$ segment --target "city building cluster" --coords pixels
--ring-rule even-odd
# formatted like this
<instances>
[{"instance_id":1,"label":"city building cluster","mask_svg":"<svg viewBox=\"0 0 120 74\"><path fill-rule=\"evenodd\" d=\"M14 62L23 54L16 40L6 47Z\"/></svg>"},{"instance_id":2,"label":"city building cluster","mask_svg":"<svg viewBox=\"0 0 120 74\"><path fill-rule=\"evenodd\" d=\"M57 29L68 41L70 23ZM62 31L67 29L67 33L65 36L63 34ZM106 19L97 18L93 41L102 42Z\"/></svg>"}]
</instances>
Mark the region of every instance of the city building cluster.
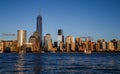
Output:
<instances>
[{"instance_id":1,"label":"city building cluster","mask_svg":"<svg viewBox=\"0 0 120 74\"><path fill-rule=\"evenodd\" d=\"M87 51L94 52L120 52L120 40L118 40L114 39L108 42L107 43L104 39L100 39L96 41L98 42L94 42L90 37L80 37L66 36L66 39L63 34L63 30L62 29L58 29L58 31L57 40L53 42L52 39L52 38L50 33L47 33L44 37L43 39L42 32L42 16L37 16L36 31L34 32L33 33L29 38L28 43L27 40L27 31L25 30L17 30L17 39L15 40L1 40L0 43L0 53L5 52L83 52Z\"/></svg>"}]
</instances>

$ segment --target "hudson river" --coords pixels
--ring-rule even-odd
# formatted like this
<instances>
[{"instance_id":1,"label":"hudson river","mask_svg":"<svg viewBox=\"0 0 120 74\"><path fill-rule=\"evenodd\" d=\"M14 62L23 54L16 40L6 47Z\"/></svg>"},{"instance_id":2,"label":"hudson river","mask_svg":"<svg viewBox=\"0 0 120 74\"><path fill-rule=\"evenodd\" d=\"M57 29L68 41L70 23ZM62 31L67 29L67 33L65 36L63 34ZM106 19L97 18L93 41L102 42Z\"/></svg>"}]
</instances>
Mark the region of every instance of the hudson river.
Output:
<instances>
[{"instance_id":1,"label":"hudson river","mask_svg":"<svg viewBox=\"0 0 120 74\"><path fill-rule=\"evenodd\" d=\"M0 74L116 74L120 73L120 53L100 53L96 52L96 53L89 54L79 53L28 53L24 54L12 53L4 53L0 54Z\"/></svg>"}]
</instances>

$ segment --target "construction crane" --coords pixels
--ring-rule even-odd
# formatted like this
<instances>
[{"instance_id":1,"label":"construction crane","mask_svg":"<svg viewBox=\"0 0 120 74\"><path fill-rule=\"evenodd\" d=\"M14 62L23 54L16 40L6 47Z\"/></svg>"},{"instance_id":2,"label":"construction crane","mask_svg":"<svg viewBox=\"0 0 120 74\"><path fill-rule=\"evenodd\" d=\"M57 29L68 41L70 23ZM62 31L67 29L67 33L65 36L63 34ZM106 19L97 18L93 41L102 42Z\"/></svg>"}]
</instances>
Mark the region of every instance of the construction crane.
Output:
<instances>
[{"instance_id":1,"label":"construction crane","mask_svg":"<svg viewBox=\"0 0 120 74\"><path fill-rule=\"evenodd\" d=\"M15 34L11 33L3 33L0 35L5 36L15 36Z\"/></svg>"},{"instance_id":2,"label":"construction crane","mask_svg":"<svg viewBox=\"0 0 120 74\"><path fill-rule=\"evenodd\" d=\"M84 36L79 38L87 39L85 38L87 38L92 41L93 41L93 37L91 36Z\"/></svg>"},{"instance_id":3,"label":"construction crane","mask_svg":"<svg viewBox=\"0 0 120 74\"><path fill-rule=\"evenodd\" d=\"M17 35L13 33L1 33L0 35L1 39L2 39L9 36L11 37Z\"/></svg>"}]
</instances>

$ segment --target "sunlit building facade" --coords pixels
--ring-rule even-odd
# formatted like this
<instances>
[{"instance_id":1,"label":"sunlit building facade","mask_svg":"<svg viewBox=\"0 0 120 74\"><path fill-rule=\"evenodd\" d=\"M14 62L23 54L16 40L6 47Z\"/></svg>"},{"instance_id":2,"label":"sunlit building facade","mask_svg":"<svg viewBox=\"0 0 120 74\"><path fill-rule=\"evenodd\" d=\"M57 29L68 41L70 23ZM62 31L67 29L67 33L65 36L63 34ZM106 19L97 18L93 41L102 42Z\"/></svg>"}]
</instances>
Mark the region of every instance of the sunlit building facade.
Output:
<instances>
[{"instance_id":1,"label":"sunlit building facade","mask_svg":"<svg viewBox=\"0 0 120 74\"><path fill-rule=\"evenodd\" d=\"M63 30L62 29L58 29L58 33L57 40L58 46L60 46L60 42L63 42L64 44L64 39Z\"/></svg>"},{"instance_id":2,"label":"sunlit building facade","mask_svg":"<svg viewBox=\"0 0 120 74\"><path fill-rule=\"evenodd\" d=\"M107 44L104 40L102 43L102 49L103 51L107 51L107 46L106 48L107 45L105 44Z\"/></svg>"},{"instance_id":3,"label":"sunlit building facade","mask_svg":"<svg viewBox=\"0 0 120 74\"><path fill-rule=\"evenodd\" d=\"M7 51L14 52L18 52L20 50L17 50L17 40L2 40L1 42L2 44L3 52L9 52Z\"/></svg>"},{"instance_id":4,"label":"sunlit building facade","mask_svg":"<svg viewBox=\"0 0 120 74\"><path fill-rule=\"evenodd\" d=\"M51 36L48 32L44 38L44 51L52 51L53 46L52 41L52 40Z\"/></svg>"},{"instance_id":5,"label":"sunlit building facade","mask_svg":"<svg viewBox=\"0 0 120 74\"><path fill-rule=\"evenodd\" d=\"M109 51L114 51L114 46L112 42L110 42L112 41L108 42L108 47Z\"/></svg>"},{"instance_id":6,"label":"sunlit building facade","mask_svg":"<svg viewBox=\"0 0 120 74\"><path fill-rule=\"evenodd\" d=\"M67 36L66 39L66 45L65 43L66 47L66 52L70 52L71 47L70 43L71 45L70 37L72 36Z\"/></svg>"},{"instance_id":7,"label":"sunlit building facade","mask_svg":"<svg viewBox=\"0 0 120 74\"><path fill-rule=\"evenodd\" d=\"M117 50L120 51L120 40L118 40L117 43Z\"/></svg>"},{"instance_id":8,"label":"sunlit building facade","mask_svg":"<svg viewBox=\"0 0 120 74\"><path fill-rule=\"evenodd\" d=\"M0 53L4 52L4 43L2 42L0 42Z\"/></svg>"},{"instance_id":9,"label":"sunlit building facade","mask_svg":"<svg viewBox=\"0 0 120 74\"><path fill-rule=\"evenodd\" d=\"M21 47L25 42L26 44L26 38L27 38L26 34L27 34L26 30L18 30L17 33L17 37L18 47Z\"/></svg>"},{"instance_id":10,"label":"sunlit building facade","mask_svg":"<svg viewBox=\"0 0 120 74\"><path fill-rule=\"evenodd\" d=\"M34 32L33 35L31 35L29 39L29 43L32 43L32 51L35 52L41 51L40 48L40 44L39 33L38 32Z\"/></svg>"},{"instance_id":11,"label":"sunlit building facade","mask_svg":"<svg viewBox=\"0 0 120 74\"><path fill-rule=\"evenodd\" d=\"M77 51L75 49L75 39L72 35L71 38L71 51L73 52Z\"/></svg>"}]
</instances>

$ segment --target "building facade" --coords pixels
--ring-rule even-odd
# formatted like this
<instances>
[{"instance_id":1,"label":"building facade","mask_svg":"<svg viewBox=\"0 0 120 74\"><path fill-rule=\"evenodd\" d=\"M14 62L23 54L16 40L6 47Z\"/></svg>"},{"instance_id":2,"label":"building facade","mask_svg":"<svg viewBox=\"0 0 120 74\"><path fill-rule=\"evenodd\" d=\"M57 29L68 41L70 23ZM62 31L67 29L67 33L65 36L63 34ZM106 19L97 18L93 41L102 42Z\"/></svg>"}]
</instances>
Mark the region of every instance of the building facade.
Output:
<instances>
[{"instance_id":1,"label":"building facade","mask_svg":"<svg viewBox=\"0 0 120 74\"><path fill-rule=\"evenodd\" d=\"M36 32L38 32L40 41L40 46L42 49L42 16L37 16L37 21L36 28Z\"/></svg>"},{"instance_id":2,"label":"building facade","mask_svg":"<svg viewBox=\"0 0 120 74\"><path fill-rule=\"evenodd\" d=\"M60 42L63 42L64 44L64 39L63 30L62 29L58 29L58 34L57 38L58 48L60 46Z\"/></svg>"},{"instance_id":3,"label":"building facade","mask_svg":"<svg viewBox=\"0 0 120 74\"><path fill-rule=\"evenodd\" d=\"M26 44L26 37L27 39L26 32L27 34L26 30L17 30L17 40L18 44L17 42L18 47L21 47L25 42Z\"/></svg>"},{"instance_id":4,"label":"building facade","mask_svg":"<svg viewBox=\"0 0 120 74\"><path fill-rule=\"evenodd\" d=\"M31 35L29 39L29 43L32 43L32 51L35 52L41 51L40 48L40 44L39 33L38 32L34 32L33 35Z\"/></svg>"},{"instance_id":5,"label":"building facade","mask_svg":"<svg viewBox=\"0 0 120 74\"><path fill-rule=\"evenodd\" d=\"M52 40L51 36L48 32L44 38L44 51L50 51L48 52L52 51L53 46L52 41Z\"/></svg>"}]
</instances>

